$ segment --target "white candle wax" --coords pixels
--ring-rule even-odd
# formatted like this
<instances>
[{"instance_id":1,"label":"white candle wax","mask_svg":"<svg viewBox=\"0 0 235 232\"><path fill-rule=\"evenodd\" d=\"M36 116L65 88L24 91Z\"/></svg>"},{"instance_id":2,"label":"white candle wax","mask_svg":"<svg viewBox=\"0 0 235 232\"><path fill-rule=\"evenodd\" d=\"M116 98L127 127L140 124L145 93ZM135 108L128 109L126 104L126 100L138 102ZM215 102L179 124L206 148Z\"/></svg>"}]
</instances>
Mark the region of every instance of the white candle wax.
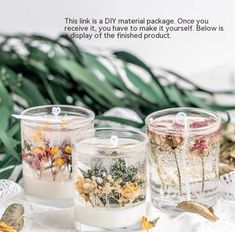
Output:
<instances>
[{"instance_id":1,"label":"white candle wax","mask_svg":"<svg viewBox=\"0 0 235 232\"><path fill-rule=\"evenodd\" d=\"M25 175L23 179L24 188L25 190L25 194L29 195L46 199L57 200L67 200L72 199L73 193L73 182L71 181L56 182L40 180L35 178L29 177Z\"/></svg>"},{"instance_id":2,"label":"white candle wax","mask_svg":"<svg viewBox=\"0 0 235 232\"><path fill-rule=\"evenodd\" d=\"M81 206L78 202L74 201L74 207L75 221L79 223L94 227L105 228L118 228L131 226L139 222L140 224L141 217L146 214L146 212L145 203L142 203L136 206L124 208L103 208L87 207Z\"/></svg>"}]
</instances>

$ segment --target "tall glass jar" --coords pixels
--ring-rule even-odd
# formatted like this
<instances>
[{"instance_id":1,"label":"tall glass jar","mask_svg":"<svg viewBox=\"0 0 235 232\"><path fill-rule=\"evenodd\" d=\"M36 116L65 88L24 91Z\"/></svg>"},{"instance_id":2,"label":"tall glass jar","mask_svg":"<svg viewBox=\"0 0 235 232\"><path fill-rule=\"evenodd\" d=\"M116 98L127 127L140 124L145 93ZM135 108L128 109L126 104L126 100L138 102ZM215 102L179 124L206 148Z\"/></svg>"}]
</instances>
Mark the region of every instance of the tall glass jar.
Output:
<instances>
[{"instance_id":1,"label":"tall glass jar","mask_svg":"<svg viewBox=\"0 0 235 232\"><path fill-rule=\"evenodd\" d=\"M51 105L45 105L47 106L42 106L30 108L22 112L21 117L22 160L23 166L23 181L25 194L33 200L47 204L52 204L55 202L57 206L60 205L67 205L68 202L72 202L73 195L72 172L72 144L75 138L82 135L87 130L93 127L94 113L87 109L81 107L61 105L57 106Z\"/></svg>"},{"instance_id":2,"label":"tall glass jar","mask_svg":"<svg viewBox=\"0 0 235 232\"><path fill-rule=\"evenodd\" d=\"M73 156L74 164L73 163L74 173L74 197L75 227L80 231L100 231L101 228L111 229L130 228L128 227L139 225L141 216L145 215L146 183L146 151L147 137L144 133L134 130L128 129L106 128L101 128L88 131L86 138L76 143Z\"/></svg>"},{"instance_id":3,"label":"tall glass jar","mask_svg":"<svg viewBox=\"0 0 235 232\"><path fill-rule=\"evenodd\" d=\"M147 130L149 141L150 175L151 197L153 203L156 207L167 210L176 210L176 204L184 200L192 200L203 203L209 206L215 205L218 194L218 182L219 178L218 171L219 158L220 136L220 125L221 121L219 116L215 113L207 110L194 108L173 108L155 112L149 115L146 119Z\"/></svg>"}]
</instances>

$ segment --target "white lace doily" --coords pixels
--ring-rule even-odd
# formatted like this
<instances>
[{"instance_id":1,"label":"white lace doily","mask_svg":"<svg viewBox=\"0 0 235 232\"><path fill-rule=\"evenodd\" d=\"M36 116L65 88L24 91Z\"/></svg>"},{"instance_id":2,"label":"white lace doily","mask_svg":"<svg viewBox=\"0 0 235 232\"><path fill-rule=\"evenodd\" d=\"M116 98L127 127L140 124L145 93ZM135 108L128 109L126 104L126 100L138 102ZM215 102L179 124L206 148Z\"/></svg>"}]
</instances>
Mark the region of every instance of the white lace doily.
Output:
<instances>
[{"instance_id":1,"label":"white lace doily","mask_svg":"<svg viewBox=\"0 0 235 232\"><path fill-rule=\"evenodd\" d=\"M21 186L12 181L8 180L0 180L0 205L1 205L7 201L13 198L18 198L23 196L23 190Z\"/></svg>"},{"instance_id":2,"label":"white lace doily","mask_svg":"<svg viewBox=\"0 0 235 232\"><path fill-rule=\"evenodd\" d=\"M220 193L222 198L228 200L235 200L235 172L232 172L225 174L220 177Z\"/></svg>"}]
</instances>

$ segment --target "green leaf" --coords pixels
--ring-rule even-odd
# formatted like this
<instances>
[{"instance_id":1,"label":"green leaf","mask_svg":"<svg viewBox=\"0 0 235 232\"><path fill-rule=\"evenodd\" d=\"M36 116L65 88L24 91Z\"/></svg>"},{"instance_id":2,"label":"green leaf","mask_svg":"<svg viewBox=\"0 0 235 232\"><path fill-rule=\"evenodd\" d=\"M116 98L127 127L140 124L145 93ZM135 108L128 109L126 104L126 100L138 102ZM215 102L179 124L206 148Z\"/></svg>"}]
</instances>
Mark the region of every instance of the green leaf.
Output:
<instances>
[{"instance_id":1,"label":"green leaf","mask_svg":"<svg viewBox=\"0 0 235 232\"><path fill-rule=\"evenodd\" d=\"M161 106L165 106L164 102L164 98L161 94L161 92L159 95L159 91L155 91L153 90L157 90L153 88L153 83L145 83L142 79L129 69L127 65L125 65L125 69L127 76L130 81L137 89L142 96L153 102L153 104L155 103Z\"/></svg>"},{"instance_id":2,"label":"green leaf","mask_svg":"<svg viewBox=\"0 0 235 232\"><path fill-rule=\"evenodd\" d=\"M97 77L90 73L84 68L77 63L73 61L64 59L60 59L60 64L73 78L78 84L84 84L86 85L98 94L102 96L109 102L114 106L123 106L123 104L121 100L116 96L115 95L112 86L111 86L107 83L98 79Z\"/></svg>"},{"instance_id":3,"label":"green leaf","mask_svg":"<svg viewBox=\"0 0 235 232\"><path fill-rule=\"evenodd\" d=\"M0 79L0 108L1 106L6 107L10 110L12 110L13 106L13 103L10 95L9 94L2 81Z\"/></svg>"},{"instance_id":4,"label":"green leaf","mask_svg":"<svg viewBox=\"0 0 235 232\"><path fill-rule=\"evenodd\" d=\"M115 75L109 70L99 61L97 57L88 53L84 53L85 63L87 66L100 71L103 74L107 81L108 81L113 85L118 88L122 89L123 85L122 81L120 80L118 76Z\"/></svg>"},{"instance_id":5,"label":"green leaf","mask_svg":"<svg viewBox=\"0 0 235 232\"><path fill-rule=\"evenodd\" d=\"M37 61L31 58L28 60L28 63L29 67L33 69L37 69L39 71L44 74L48 74L49 73L48 69L44 63L45 62L39 61Z\"/></svg>"},{"instance_id":6,"label":"green leaf","mask_svg":"<svg viewBox=\"0 0 235 232\"><path fill-rule=\"evenodd\" d=\"M205 100L202 99L198 97L196 97L189 91L184 91L186 96L187 96L187 98L188 102L194 106L201 108L210 109L212 109L212 107L208 106L210 105L206 103Z\"/></svg>"},{"instance_id":7,"label":"green leaf","mask_svg":"<svg viewBox=\"0 0 235 232\"><path fill-rule=\"evenodd\" d=\"M13 155L16 160L20 160L19 156L13 146L14 142L15 143L13 139L8 137L6 133L7 132L1 131L0 132L0 138L4 145L5 145L7 153L11 154L12 155Z\"/></svg>"},{"instance_id":8,"label":"green leaf","mask_svg":"<svg viewBox=\"0 0 235 232\"><path fill-rule=\"evenodd\" d=\"M29 43L25 43L25 47L26 47L29 53L29 56L32 57L34 58L32 59L45 60L48 58L48 54L44 52L40 49L37 47L33 46Z\"/></svg>"},{"instance_id":9,"label":"green leaf","mask_svg":"<svg viewBox=\"0 0 235 232\"><path fill-rule=\"evenodd\" d=\"M6 155L2 161L0 163L0 167L1 169L5 168L9 166L16 165L16 161L18 163L20 162L18 161L12 156L8 154L6 154Z\"/></svg>"},{"instance_id":10,"label":"green leaf","mask_svg":"<svg viewBox=\"0 0 235 232\"><path fill-rule=\"evenodd\" d=\"M31 81L27 79L21 74L16 75L15 72L8 68L5 68L5 72L8 78L7 81L8 81L7 84L10 89L15 93L22 97L28 102L29 106L41 105L45 104L45 102L44 98L39 91L37 86Z\"/></svg>"},{"instance_id":11,"label":"green leaf","mask_svg":"<svg viewBox=\"0 0 235 232\"><path fill-rule=\"evenodd\" d=\"M155 83L155 85L152 85L153 89L154 90L160 95L162 95L161 99L162 103L166 106L169 105L169 99L167 94L164 88L161 84L157 77L155 76L150 67L145 64L145 63L135 56L134 55L124 51L117 51L119 52L114 52L114 55L124 62L133 64L138 66L142 68L148 72L151 76L153 80Z\"/></svg>"},{"instance_id":12,"label":"green leaf","mask_svg":"<svg viewBox=\"0 0 235 232\"><path fill-rule=\"evenodd\" d=\"M8 179L11 175L14 169L14 167L11 167L3 171L0 170L0 179Z\"/></svg>"},{"instance_id":13,"label":"green leaf","mask_svg":"<svg viewBox=\"0 0 235 232\"><path fill-rule=\"evenodd\" d=\"M61 38L67 41L68 43L67 49L73 54L76 61L82 66L83 66L83 57L81 52L79 48L71 38L64 34L63 34L58 38Z\"/></svg>"},{"instance_id":14,"label":"green leaf","mask_svg":"<svg viewBox=\"0 0 235 232\"><path fill-rule=\"evenodd\" d=\"M145 63L135 56L125 51L117 51L113 53L116 57L124 61L125 62L137 65L137 66L141 67L146 70L148 71L152 71L151 70Z\"/></svg>"},{"instance_id":15,"label":"green leaf","mask_svg":"<svg viewBox=\"0 0 235 232\"><path fill-rule=\"evenodd\" d=\"M46 89L49 96L53 104L59 104L59 103L56 97L52 88L51 87L51 86L48 81L47 78L46 78L42 76L41 77L41 78L45 88Z\"/></svg>"},{"instance_id":16,"label":"green leaf","mask_svg":"<svg viewBox=\"0 0 235 232\"><path fill-rule=\"evenodd\" d=\"M23 173L21 169L19 176L18 174L18 176L16 180L16 184L17 183L23 178Z\"/></svg>"},{"instance_id":17,"label":"green leaf","mask_svg":"<svg viewBox=\"0 0 235 232\"><path fill-rule=\"evenodd\" d=\"M169 97L171 101L171 102L176 103L176 106L180 107L184 107L188 104L184 101L184 96L182 92L180 90L176 85L170 85L166 87L167 92Z\"/></svg>"}]
</instances>

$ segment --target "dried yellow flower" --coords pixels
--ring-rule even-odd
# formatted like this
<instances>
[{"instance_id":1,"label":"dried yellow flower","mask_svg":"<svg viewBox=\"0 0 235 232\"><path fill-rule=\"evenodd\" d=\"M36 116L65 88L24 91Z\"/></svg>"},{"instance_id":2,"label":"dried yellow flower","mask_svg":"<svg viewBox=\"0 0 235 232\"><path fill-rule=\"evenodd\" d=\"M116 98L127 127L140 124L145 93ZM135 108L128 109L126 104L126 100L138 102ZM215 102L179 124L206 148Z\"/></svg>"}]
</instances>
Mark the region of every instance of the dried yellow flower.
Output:
<instances>
[{"instance_id":1,"label":"dried yellow flower","mask_svg":"<svg viewBox=\"0 0 235 232\"><path fill-rule=\"evenodd\" d=\"M33 153L36 154L42 154L44 151L42 147L34 147L32 150Z\"/></svg>"},{"instance_id":2,"label":"dried yellow flower","mask_svg":"<svg viewBox=\"0 0 235 232\"><path fill-rule=\"evenodd\" d=\"M72 147L69 145L68 145L64 148L64 152L68 154L71 154L72 152Z\"/></svg>"},{"instance_id":3,"label":"dried yellow flower","mask_svg":"<svg viewBox=\"0 0 235 232\"><path fill-rule=\"evenodd\" d=\"M81 194L88 194L95 190L96 186L97 187L95 183L89 179L84 179L80 177L79 179L78 177L76 184L75 182L75 187L77 191Z\"/></svg>"},{"instance_id":4,"label":"dried yellow flower","mask_svg":"<svg viewBox=\"0 0 235 232\"><path fill-rule=\"evenodd\" d=\"M59 158L55 159L55 165L58 167L60 167L64 165L64 160L62 158Z\"/></svg>"},{"instance_id":5,"label":"dried yellow flower","mask_svg":"<svg viewBox=\"0 0 235 232\"><path fill-rule=\"evenodd\" d=\"M150 230L154 228L156 224L159 219L160 218L153 219L155 220L150 221L144 216L142 216L141 221L142 228L143 230L148 232Z\"/></svg>"},{"instance_id":6,"label":"dried yellow flower","mask_svg":"<svg viewBox=\"0 0 235 232\"><path fill-rule=\"evenodd\" d=\"M6 224L4 221L0 220L0 231L5 232L16 232L16 230L12 227Z\"/></svg>"},{"instance_id":7,"label":"dried yellow flower","mask_svg":"<svg viewBox=\"0 0 235 232\"><path fill-rule=\"evenodd\" d=\"M78 178L77 182L75 183L75 187L79 193L82 193L83 191L83 187L84 179L82 178Z\"/></svg>"},{"instance_id":8,"label":"dried yellow flower","mask_svg":"<svg viewBox=\"0 0 235 232\"><path fill-rule=\"evenodd\" d=\"M55 155L59 153L59 148L57 147L51 147L50 152L51 155Z\"/></svg>"},{"instance_id":9,"label":"dried yellow flower","mask_svg":"<svg viewBox=\"0 0 235 232\"><path fill-rule=\"evenodd\" d=\"M125 184L122 188L122 197L126 199L129 199L133 197L138 192L140 188L138 184L136 183L131 183L129 182Z\"/></svg>"},{"instance_id":10,"label":"dried yellow flower","mask_svg":"<svg viewBox=\"0 0 235 232\"><path fill-rule=\"evenodd\" d=\"M45 132L41 131L39 131L35 132L32 136L32 140L35 142L39 142L42 141L45 136Z\"/></svg>"}]
</instances>

